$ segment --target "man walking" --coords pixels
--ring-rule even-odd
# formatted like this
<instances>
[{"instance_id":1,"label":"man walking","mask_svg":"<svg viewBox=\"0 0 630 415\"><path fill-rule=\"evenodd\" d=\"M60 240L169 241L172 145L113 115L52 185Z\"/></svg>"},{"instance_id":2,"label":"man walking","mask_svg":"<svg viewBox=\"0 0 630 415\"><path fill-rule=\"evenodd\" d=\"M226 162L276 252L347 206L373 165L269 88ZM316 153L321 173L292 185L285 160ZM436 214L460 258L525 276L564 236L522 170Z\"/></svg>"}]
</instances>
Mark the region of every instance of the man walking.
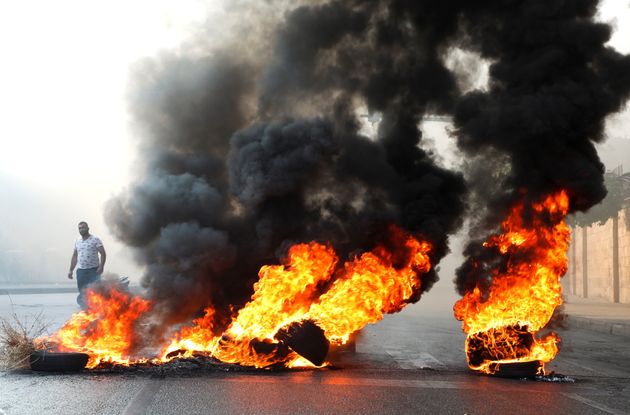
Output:
<instances>
[{"instance_id":1,"label":"man walking","mask_svg":"<svg viewBox=\"0 0 630 415\"><path fill-rule=\"evenodd\" d=\"M74 268L78 265L76 274L79 293L77 298L77 302L82 309L86 309L87 305L85 295L85 290L87 286L99 280L103 272L106 259L106 254L101 240L97 237L89 233L89 228L87 223L82 221L78 223L78 228L80 236L75 242L74 252L72 256L68 278L72 280Z\"/></svg>"}]
</instances>

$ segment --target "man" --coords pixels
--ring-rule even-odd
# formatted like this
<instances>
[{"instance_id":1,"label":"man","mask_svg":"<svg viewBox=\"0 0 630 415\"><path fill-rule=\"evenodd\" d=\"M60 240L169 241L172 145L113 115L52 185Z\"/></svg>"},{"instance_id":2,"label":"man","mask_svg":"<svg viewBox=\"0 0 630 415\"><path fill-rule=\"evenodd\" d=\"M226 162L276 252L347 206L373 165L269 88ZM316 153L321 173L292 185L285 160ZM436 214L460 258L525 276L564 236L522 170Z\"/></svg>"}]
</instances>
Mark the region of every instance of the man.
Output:
<instances>
[{"instance_id":1,"label":"man","mask_svg":"<svg viewBox=\"0 0 630 415\"><path fill-rule=\"evenodd\" d=\"M89 228L87 223L83 221L78 223L78 228L80 236L75 242L74 252L72 256L68 278L73 280L73 274L74 268L78 265L76 274L79 293L77 298L77 302L82 309L86 309L85 289L91 284L99 280L103 272L106 259L106 254L101 240L97 237L89 233Z\"/></svg>"}]
</instances>

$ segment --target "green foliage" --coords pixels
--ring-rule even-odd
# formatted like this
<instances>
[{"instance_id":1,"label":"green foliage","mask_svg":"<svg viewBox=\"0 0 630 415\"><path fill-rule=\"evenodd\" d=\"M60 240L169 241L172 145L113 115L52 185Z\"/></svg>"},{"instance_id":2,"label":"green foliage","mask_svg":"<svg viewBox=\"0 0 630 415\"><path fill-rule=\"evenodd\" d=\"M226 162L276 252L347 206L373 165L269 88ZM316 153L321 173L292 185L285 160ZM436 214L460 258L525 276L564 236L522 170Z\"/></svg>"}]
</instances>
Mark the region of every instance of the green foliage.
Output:
<instances>
[{"instance_id":1,"label":"green foliage","mask_svg":"<svg viewBox=\"0 0 630 415\"><path fill-rule=\"evenodd\" d=\"M624 196L624 187L619 177L613 174L606 173L605 178L605 185L608 191L607 196L598 204L594 206L585 213L579 212L569 218L569 225L576 226L587 227L596 224L603 225L610 219L616 217L619 211L623 208Z\"/></svg>"}]
</instances>

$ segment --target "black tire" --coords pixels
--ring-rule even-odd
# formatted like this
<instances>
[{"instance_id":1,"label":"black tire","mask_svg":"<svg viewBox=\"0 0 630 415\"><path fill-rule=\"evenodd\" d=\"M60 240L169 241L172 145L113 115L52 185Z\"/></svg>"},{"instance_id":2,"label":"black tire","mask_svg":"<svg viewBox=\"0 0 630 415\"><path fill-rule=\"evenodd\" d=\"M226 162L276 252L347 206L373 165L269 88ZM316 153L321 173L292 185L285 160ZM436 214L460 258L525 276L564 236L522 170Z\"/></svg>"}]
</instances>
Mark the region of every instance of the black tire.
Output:
<instances>
[{"instance_id":1,"label":"black tire","mask_svg":"<svg viewBox=\"0 0 630 415\"><path fill-rule=\"evenodd\" d=\"M499 368L494 374L494 376L504 378L532 378L536 376L541 365L540 361L532 361L528 362L524 362L510 363L499 364Z\"/></svg>"},{"instance_id":2,"label":"black tire","mask_svg":"<svg viewBox=\"0 0 630 415\"><path fill-rule=\"evenodd\" d=\"M59 353L43 351L36 351L30 355L30 365L32 370L39 371L65 372L72 371L79 371L86 367L89 357L89 355L84 353Z\"/></svg>"},{"instance_id":3,"label":"black tire","mask_svg":"<svg viewBox=\"0 0 630 415\"><path fill-rule=\"evenodd\" d=\"M329 350L329 342L325 336L325 332L311 320L303 320L301 321L293 322L283 327L276 333L275 338L318 367L324 363Z\"/></svg>"}]
</instances>

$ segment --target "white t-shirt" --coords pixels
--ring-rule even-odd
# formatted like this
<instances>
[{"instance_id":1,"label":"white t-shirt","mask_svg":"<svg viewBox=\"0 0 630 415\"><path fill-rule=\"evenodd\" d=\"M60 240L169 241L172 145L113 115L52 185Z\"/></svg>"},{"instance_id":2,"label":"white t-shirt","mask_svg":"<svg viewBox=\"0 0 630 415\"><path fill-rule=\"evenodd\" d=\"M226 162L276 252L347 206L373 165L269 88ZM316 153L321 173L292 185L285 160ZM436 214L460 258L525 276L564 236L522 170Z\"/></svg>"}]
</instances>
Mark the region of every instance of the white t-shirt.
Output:
<instances>
[{"instance_id":1,"label":"white t-shirt","mask_svg":"<svg viewBox=\"0 0 630 415\"><path fill-rule=\"evenodd\" d=\"M75 243L75 248L78 254L77 268L82 269L95 268L99 266L100 262L98 254L98 248L102 247L103 245L100 239L95 236L91 235L86 239L79 237Z\"/></svg>"}]
</instances>

